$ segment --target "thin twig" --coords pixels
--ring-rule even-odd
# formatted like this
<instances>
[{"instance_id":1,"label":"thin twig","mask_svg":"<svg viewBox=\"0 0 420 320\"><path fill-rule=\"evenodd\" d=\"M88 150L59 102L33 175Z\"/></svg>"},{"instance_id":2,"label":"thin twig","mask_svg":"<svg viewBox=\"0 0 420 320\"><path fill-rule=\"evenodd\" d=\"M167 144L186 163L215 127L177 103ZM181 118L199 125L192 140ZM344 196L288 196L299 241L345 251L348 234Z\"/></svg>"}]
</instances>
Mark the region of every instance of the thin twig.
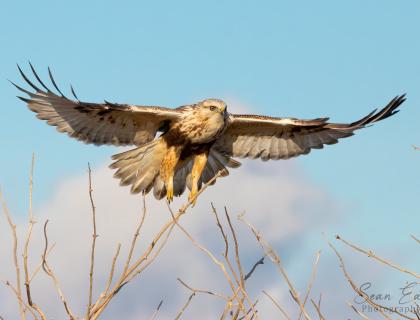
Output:
<instances>
[{"instance_id":1,"label":"thin twig","mask_svg":"<svg viewBox=\"0 0 420 320\"><path fill-rule=\"evenodd\" d=\"M322 293L320 293L318 301L318 309L321 310L321 305L322 297Z\"/></svg>"},{"instance_id":2,"label":"thin twig","mask_svg":"<svg viewBox=\"0 0 420 320\"><path fill-rule=\"evenodd\" d=\"M410 236L416 241L416 242L420 244L420 240L416 237L413 235Z\"/></svg>"},{"instance_id":3,"label":"thin twig","mask_svg":"<svg viewBox=\"0 0 420 320\"><path fill-rule=\"evenodd\" d=\"M243 271L243 269L241 265L239 254L239 247L236 235L236 233L232 224L230 217L226 208L225 206L225 213L232 236L234 240L235 250L235 257L237 266L239 271L241 282L242 287L244 288L245 286L245 281Z\"/></svg>"},{"instance_id":4,"label":"thin twig","mask_svg":"<svg viewBox=\"0 0 420 320\"><path fill-rule=\"evenodd\" d=\"M28 220L29 218L28 225L28 229L24 245L23 258L23 266L24 270L25 280L26 295L29 306L35 310L39 315L42 320L46 320L45 314L38 305L34 303L31 294L31 290L30 285L31 279L29 275L28 260L28 250L33 228L33 227L36 222L33 216L33 181L35 160L35 156L33 153L32 158L29 182L29 204L28 215L29 213Z\"/></svg>"},{"instance_id":5,"label":"thin twig","mask_svg":"<svg viewBox=\"0 0 420 320\"><path fill-rule=\"evenodd\" d=\"M117 247L117 249L112 261L112 263L109 275L106 286L105 285L104 295L106 295L107 294L109 289L112 282L113 277L115 272L115 268L116 262L118 258L120 252L121 246L120 242Z\"/></svg>"},{"instance_id":6,"label":"thin twig","mask_svg":"<svg viewBox=\"0 0 420 320\"><path fill-rule=\"evenodd\" d=\"M44 225L44 233L45 245L44 252L42 256L42 267L45 272L52 280L55 288L64 306L64 308L66 312L70 319L71 320L75 320L76 318L70 308L65 298L60 286L58 278L55 275L52 270L49 266L47 262L46 257L48 249L48 244L47 227L49 220L46 220L45 224Z\"/></svg>"},{"instance_id":7,"label":"thin twig","mask_svg":"<svg viewBox=\"0 0 420 320\"><path fill-rule=\"evenodd\" d=\"M344 239L338 235L336 235L336 239L340 240L343 243L355 250L364 254L369 257L374 259L399 271L413 276L417 278L418 279L420 279L420 275L412 271L405 269L398 265L388 260L382 258L374 254L371 250L367 251L355 245Z\"/></svg>"},{"instance_id":8,"label":"thin twig","mask_svg":"<svg viewBox=\"0 0 420 320\"><path fill-rule=\"evenodd\" d=\"M102 301L107 295L112 282L114 276L116 263L120 252L121 246L120 242L117 246L117 248L116 252L113 257L110 271L105 287L101 294L99 296L96 302L91 308L91 310L96 308ZM92 311L90 315L91 317L92 313Z\"/></svg>"},{"instance_id":9,"label":"thin twig","mask_svg":"<svg viewBox=\"0 0 420 320\"><path fill-rule=\"evenodd\" d=\"M307 312L300 298L281 263L280 257L278 255L274 250L268 243L268 242L264 240L259 231L250 223L245 219L243 215L238 215L238 219L246 224L251 230L257 240L261 246L265 253L276 266L278 270L282 276L285 280L290 290L291 295L294 300L298 305L304 316L306 320L311 320L311 318Z\"/></svg>"},{"instance_id":10,"label":"thin twig","mask_svg":"<svg viewBox=\"0 0 420 320\"><path fill-rule=\"evenodd\" d=\"M221 233L224 240L225 246L225 250L224 255L225 257L228 256L228 252L229 248L228 240L225 232L220 222L220 220L217 211L214 206L213 203L211 203L212 211L214 214L216 219L216 223Z\"/></svg>"},{"instance_id":11,"label":"thin twig","mask_svg":"<svg viewBox=\"0 0 420 320\"><path fill-rule=\"evenodd\" d=\"M18 301L20 301L24 307L24 311L26 308L30 312L34 319L38 319L36 315L32 309L30 307L23 299L22 295L19 296L19 294L17 290L9 281L5 280L0 280L5 286L9 287L16 297Z\"/></svg>"},{"instance_id":12,"label":"thin twig","mask_svg":"<svg viewBox=\"0 0 420 320\"><path fill-rule=\"evenodd\" d=\"M33 226L35 222L33 218L32 204L33 186L33 179L34 163L35 159L33 153L32 157L32 161L30 174L29 185L29 218L28 229L26 237L24 246L23 259L23 263L25 278L25 284L28 303L32 307L32 301L30 287L30 283L28 267L28 249L31 236L32 232Z\"/></svg>"},{"instance_id":13,"label":"thin twig","mask_svg":"<svg viewBox=\"0 0 420 320\"><path fill-rule=\"evenodd\" d=\"M95 257L96 240L98 236L97 234L96 219L96 209L93 198L92 178L92 174L90 165L88 162L88 190L91 207L92 215L92 220L93 230L91 248L90 264L89 275L89 284L88 303L86 313L86 319L89 319L89 316L92 304L93 282L94 265Z\"/></svg>"},{"instance_id":14,"label":"thin twig","mask_svg":"<svg viewBox=\"0 0 420 320\"><path fill-rule=\"evenodd\" d=\"M280 305L270 294L263 290L262 292L267 296L278 309L282 315L283 315L285 319L289 320L291 319L289 315L286 312Z\"/></svg>"},{"instance_id":15,"label":"thin twig","mask_svg":"<svg viewBox=\"0 0 420 320\"><path fill-rule=\"evenodd\" d=\"M369 320L369 318L355 307L354 305L349 302L347 302L347 303L352 310L356 313L362 318L365 320Z\"/></svg>"},{"instance_id":16,"label":"thin twig","mask_svg":"<svg viewBox=\"0 0 420 320\"><path fill-rule=\"evenodd\" d=\"M310 280L309 280L306 292L303 303L304 307L305 306L311 290L313 285L313 283L316 277L317 268L319 261L320 256L320 252L319 250L316 254L315 261L313 265L311 276ZM298 318L298 320L300 320L301 319L302 313L301 311Z\"/></svg>"},{"instance_id":17,"label":"thin twig","mask_svg":"<svg viewBox=\"0 0 420 320\"><path fill-rule=\"evenodd\" d=\"M226 207L224 209L225 211L225 215L234 241L235 255L235 259L237 267L239 271L239 281L238 286L239 286L242 293L242 300L243 302L246 298L250 304L251 304L251 308L253 311L253 316L256 316L256 311L253 307L256 303L252 304L249 302L251 302L245 288L245 283L244 274L239 255L239 245L237 239L236 233L231 221L231 220ZM239 305L237 309L232 319L232 320L236 320L239 316L240 310ZM230 265L230 261L228 261L230 268L235 276L235 280L237 278L236 273L233 272L233 268ZM248 314L245 314L245 317L248 317Z\"/></svg>"},{"instance_id":18,"label":"thin twig","mask_svg":"<svg viewBox=\"0 0 420 320\"><path fill-rule=\"evenodd\" d=\"M264 256L258 260L252 267L250 271L244 276L244 279L245 281L249 279L252 275L256 269L258 265L263 265L264 263L265 256Z\"/></svg>"},{"instance_id":19,"label":"thin twig","mask_svg":"<svg viewBox=\"0 0 420 320\"><path fill-rule=\"evenodd\" d=\"M157 318L156 317L160 309L163 304L163 300L161 300L158 305L154 312L149 319L149 320L153 320Z\"/></svg>"},{"instance_id":20,"label":"thin twig","mask_svg":"<svg viewBox=\"0 0 420 320\"><path fill-rule=\"evenodd\" d=\"M259 300L256 300L254 304L253 302L253 305L248 309L247 313L237 320L242 320L249 316L250 312L254 309L256 308L254 307L258 304ZM253 314L250 319L251 320L254 318L254 314ZM256 313L258 312L257 310Z\"/></svg>"},{"instance_id":21,"label":"thin twig","mask_svg":"<svg viewBox=\"0 0 420 320\"><path fill-rule=\"evenodd\" d=\"M43 261L41 256L41 261L35 269L31 276L29 280L29 283L31 283L36 276L38 274L42 267ZM55 243L49 247L46 253L46 257L48 257L48 256L53 249L54 249L56 244Z\"/></svg>"},{"instance_id":22,"label":"thin twig","mask_svg":"<svg viewBox=\"0 0 420 320\"><path fill-rule=\"evenodd\" d=\"M195 292L194 292L190 294L187 300L183 306L182 306L180 310L177 314L175 318L175 320L179 320L184 312L188 307L191 302L191 301L196 294Z\"/></svg>"},{"instance_id":23,"label":"thin twig","mask_svg":"<svg viewBox=\"0 0 420 320\"><path fill-rule=\"evenodd\" d=\"M229 299L229 298L221 294L217 293L207 290L200 289L194 288L186 283L186 282L179 278L176 279L185 287L189 290L194 293L197 293L206 294L218 297L226 301L230 300Z\"/></svg>"},{"instance_id":24,"label":"thin twig","mask_svg":"<svg viewBox=\"0 0 420 320\"><path fill-rule=\"evenodd\" d=\"M133 236L130 249L129 252L124 268L123 273L126 273L129 267L131 260L135 247L141 229L144 223L146 214L146 210L145 195L143 195L143 208L142 213L139 224L138 225Z\"/></svg>"},{"instance_id":25,"label":"thin twig","mask_svg":"<svg viewBox=\"0 0 420 320\"><path fill-rule=\"evenodd\" d=\"M13 260L15 268L16 278L16 291L18 296L19 312L21 319L24 320L25 318L25 313L22 301L23 301L22 297L21 282L21 273L19 265L17 253L18 241L16 230L16 226L13 222L8 209L6 203L3 198L2 193L0 189L0 201L2 202L2 206L4 214L5 215L12 234L13 240Z\"/></svg>"},{"instance_id":26,"label":"thin twig","mask_svg":"<svg viewBox=\"0 0 420 320\"><path fill-rule=\"evenodd\" d=\"M322 314L320 308L314 301L315 300L310 299L312 300L310 300L317 312L319 319L320 320L325 320L325 318Z\"/></svg>"}]
</instances>

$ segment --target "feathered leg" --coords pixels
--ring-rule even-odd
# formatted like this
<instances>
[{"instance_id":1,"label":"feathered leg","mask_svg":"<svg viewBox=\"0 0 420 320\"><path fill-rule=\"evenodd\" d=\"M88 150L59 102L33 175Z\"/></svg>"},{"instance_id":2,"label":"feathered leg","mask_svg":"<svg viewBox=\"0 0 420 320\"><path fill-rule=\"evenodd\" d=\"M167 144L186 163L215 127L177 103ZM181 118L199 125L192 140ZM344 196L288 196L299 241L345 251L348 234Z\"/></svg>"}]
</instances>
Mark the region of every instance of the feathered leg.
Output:
<instances>
[{"instance_id":1,"label":"feathered leg","mask_svg":"<svg viewBox=\"0 0 420 320\"><path fill-rule=\"evenodd\" d=\"M192 180L191 191L188 198L190 202L194 205L195 205L198 191L198 183L202 173L207 163L208 156L208 152L204 152L195 156L192 171Z\"/></svg>"},{"instance_id":2,"label":"feathered leg","mask_svg":"<svg viewBox=\"0 0 420 320\"><path fill-rule=\"evenodd\" d=\"M164 182L167 192L166 196L168 201L171 202L173 199L174 191L173 178L174 180L175 169L178 163L180 155L180 149L172 145L168 150L162 162L160 170L160 175Z\"/></svg>"}]
</instances>

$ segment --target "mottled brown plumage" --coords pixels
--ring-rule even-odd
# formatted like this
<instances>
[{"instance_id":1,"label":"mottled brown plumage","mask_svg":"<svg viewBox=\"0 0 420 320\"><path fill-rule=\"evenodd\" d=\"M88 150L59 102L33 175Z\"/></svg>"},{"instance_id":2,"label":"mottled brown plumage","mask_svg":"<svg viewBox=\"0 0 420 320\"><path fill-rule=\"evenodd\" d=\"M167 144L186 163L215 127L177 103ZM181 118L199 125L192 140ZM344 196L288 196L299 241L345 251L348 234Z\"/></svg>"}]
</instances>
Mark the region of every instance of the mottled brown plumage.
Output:
<instances>
[{"instance_id":1,"label":"mottled brown plumage","mask_svg":"<svg viewBox=\"0 0 420 320\"><path fill-rule=\"evenodd\" d=\"M187 187L191 190L189 198L193 202L202 184L209 181L216 175L225 176L229 174L227 168L236 168L241 164L230 157L272 159L285 159L309 153L311 149L320 149L326 144L338 143L338 139L353 135L354 131L398 113L397 109L405 100L405 95L398 96L391 100L388 105L379 111L375 110L365 117L355 122L347 124L328 123L328 118L304 120L253 115L236 115L228 113L226 103L218 99L207 99L195 104L183 106L173 109L155 106L141 106L106 102L102 104L81 102L71 88L75 100L69 99L63 95L49 71L50 79L58 94L49 89L29 65L40 86L34 85L18 66L23 79L36 91L32 92L14 84L18 89L27 94L29 98L20 97L39 118L72 137L87 143L137 146L137 148L113 156L114 162L110 167L116 169L115 177L120 178L120 185L130 185L133 193L153 191L155 197L160 199L166 196L168 200L183 193Z\"/></svg>"}]
</instances>

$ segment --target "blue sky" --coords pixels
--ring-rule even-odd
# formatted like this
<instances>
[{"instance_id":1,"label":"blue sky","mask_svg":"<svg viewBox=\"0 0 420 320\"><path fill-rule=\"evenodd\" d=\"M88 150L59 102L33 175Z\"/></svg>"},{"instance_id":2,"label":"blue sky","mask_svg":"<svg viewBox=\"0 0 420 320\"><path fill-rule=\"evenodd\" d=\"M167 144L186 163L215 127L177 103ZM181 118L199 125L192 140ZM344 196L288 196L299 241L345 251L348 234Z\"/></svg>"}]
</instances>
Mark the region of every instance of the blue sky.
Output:
<instances>
[{"instance_id":1,"label":"blue sky","mask_svg":"<svg viewBox=\"0 0 420 320\"><path fill-rule=\"evenodd\" d=\"M13 210L22 215L27 208L26 193L31 153L36 152L36 206L52 197L59 183L67 178L85 173L88 160L96 168L110 162L109 156L118 150L112 147L93 147L70 139L35 118L17 97L17 91L6 79L22 84L17 71L16 62L28 71L27 60L31 61L45 79L47 66L51 66L57 81L65 91L72 82L80 99L94 102L104 100L131 103L176 106L209 97L218 97L244 105L255 113L306 118L328 116L336 122L352 121L385 104L397 94L407 93L407 100L398 115L322 151L317 150L296 160L302 171L316 184L334 197L343 206L346 214L327 231L349 234L358 241L397 250L409 242L408 234L418 232L418 196L420 189L420 153L412 150L411 144L420 144L420 90L420 41L418 35L420 28L420 3L416 1L263 1L219 1L204 2L182 1L70 1L9 2L0 12L0 36L2 43L0 66L0 92L2 99L0 123L0 184ZM308 246L315 247L323 241L318 233L305 237Z\"/></svg>"},{"instance_id":2,"label":"blue sky","mask_svg":"<svg viewBox=\"0 0 420 320\"><path fill-rule=\"evenodd\" d=\"M408 98L399 115L361 132L357 136L298 160L308 175L343 199L362 205L365 219L375 216L376 222L386 224L398 218L402 225L409 227L415 215L414 200L419 191L418 154L412 151L410 145L420 141L419 119L420 45L418 38L420 6L417 1L354 1L345 3L333 1L302 2L267 1L261 6L252 1L215 1L207 4L191 1L124 2L119 4L110 1L64 2L45 1L40 4L15 2L0 13L1 38L3 43L0 73L3 106L0 126L2 150L0 180L4 190L15 204L24 192L31 152L38 154L37 176L43 179L37 190L37 201L45 200L51 193L57 181L85 170L86 162L105 163L116 148L87 146L59 134L33 116L16 97L17 91L5 79L21 82L15 64L24 66L29 59L45 78L47 65L52 67L56 78L63 89L72 83L80 97L87 101L112 101L176 106L208 97L234 99L248 106L257 113L308 118L328 115L335 121L353 120L384 104L395 95L407 92Z\"/></svg>"}]
</instances>

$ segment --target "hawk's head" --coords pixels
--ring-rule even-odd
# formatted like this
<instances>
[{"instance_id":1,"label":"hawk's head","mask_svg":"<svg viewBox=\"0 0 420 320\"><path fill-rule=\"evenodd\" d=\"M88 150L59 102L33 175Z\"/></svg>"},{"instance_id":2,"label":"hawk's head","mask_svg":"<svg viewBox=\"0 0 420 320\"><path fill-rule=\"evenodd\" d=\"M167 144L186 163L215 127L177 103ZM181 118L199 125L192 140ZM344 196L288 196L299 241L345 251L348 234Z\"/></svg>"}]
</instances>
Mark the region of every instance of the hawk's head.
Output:
<instances>
[{"instance_id":1,"label":"hawk's head","mask_svg":"<svg viewBox=\"0 0 420 320\"><path fill-rule=\"evenodd\" d=\"M216 121L220 121L226 119L227 115L227 107L226 103L222 100L218 99L206 99L196 104L194 109L201 117L214 120Z\"/></svg>"},{"instance_id":2,"label":"hawk's head","mask_svg":"<svg viewBox=\"0 0 420 320\"><path fill-rule=\"evenodd\" d=\"M206 99L198 103L198 107L199 106L210 111L210 112L222 114L227 110L227 106L226 104L223 100L217 99Z\"/></svg>"}]
</instances>

